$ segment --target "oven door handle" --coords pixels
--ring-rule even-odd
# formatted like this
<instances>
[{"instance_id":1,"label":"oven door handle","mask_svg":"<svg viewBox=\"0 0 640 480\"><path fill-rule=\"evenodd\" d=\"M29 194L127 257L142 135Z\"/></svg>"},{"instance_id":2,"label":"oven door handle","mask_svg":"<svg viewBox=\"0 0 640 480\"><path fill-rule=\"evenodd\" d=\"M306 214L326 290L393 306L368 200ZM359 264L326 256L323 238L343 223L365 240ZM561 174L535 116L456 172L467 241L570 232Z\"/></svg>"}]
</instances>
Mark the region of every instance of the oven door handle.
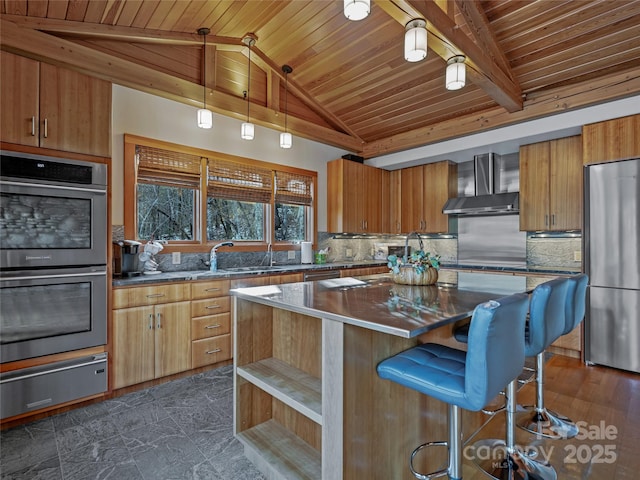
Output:
<instances>
[{"instance_id":1,"label":"oven door handle","mask_svg":"<svg viewBox=\"0 0 640 480\"><path fill-rule=\"evenodd\" d=\"M106 276L106 271L101 271L99 272L89 272L75 273L63 274L41 275L33 275L18 277L0 277L0 281L4 282L7 281L13 281L36 280L44 279L65 278L72 278L92 276Z\"/></svg>"},{"instance_id":2,"label":"oven door handle","mask_svg":"<svg viewBox=\"0 0 640 480\"><path fill-rule=\"evenodd\" d=\"M31 187L52 189L72 191L89 192L96 194L106 195L106 189L102 186L98 189L77 187L65 186L58 185L42 184L9 181L0 181L0 185L9 185L23 187Z\"/></svg>"}]
</instances>

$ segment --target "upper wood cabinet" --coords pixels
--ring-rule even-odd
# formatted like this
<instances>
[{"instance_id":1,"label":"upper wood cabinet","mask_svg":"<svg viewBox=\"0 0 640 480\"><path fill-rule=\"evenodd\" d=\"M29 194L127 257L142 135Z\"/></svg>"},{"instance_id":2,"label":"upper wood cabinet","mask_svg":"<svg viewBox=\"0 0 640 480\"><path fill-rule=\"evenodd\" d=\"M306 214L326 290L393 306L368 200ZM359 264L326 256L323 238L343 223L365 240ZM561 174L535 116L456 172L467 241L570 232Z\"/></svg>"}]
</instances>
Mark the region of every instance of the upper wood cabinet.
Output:
<instances>
[{"instance_id":1,"label":"upper wood cabinet","mask_svg":"<svg viewBox=\"0 0 640 480\"><path fill-rule=\"evenodd\" d=\"M1 56L1 74L0 95L3 99L1 113L1 140L10 143L106 157L110 157L111 133L111 83L79 73L12 54L2 51Z\"/></svg>"},{"instance_id":2,"label":"upper wood cabinet","mask_svg":"<svg viewBox=\"0 0 640 480\"><path fill-rule=\"evenodd\" d=\"M389 186L388 217L388 228L386 231L389 233L398 234L402 233L402 205L401 186L402 170L396 170L389 172Z\"/></svg>"},{"instance_id":3,"label":"upper wood cabinet","mask_svg":"<svg viewBox=\"0 0 640 480\"><path fill-rule=\"evenodd\" d=\"M331 232L368 233L383 233L383 209L383 192L387 190L383 185L383 174L382 170L345 159L338 159L327 163L327 228Z\"/></svg>"},{"instance_id":4,"label":"upper wood cabinet","mask_svg":"<svg viewBox=\"0 0 640 480\"><path fill-rule=\"evenodd\" d=\"M457 196L457 164L449 161L443 161L424 165L402 169L400 182L401 186L401 232L406 233L415 231L423 233L449 233L449 216L442 213L442 208L448 199Z\"/></svg>"},{"instance_id":5,"label":"upper wood cabinet","mask_svg":"<svg viewBox=\"0 0 640 480\"><path fill-rule=\"evenodd\" d=\"M520 147L520 231L554 231L577 230L582 228L583 181L582 140L580 136L574 136Z\"/></svg>"},{"instance_id":6,"label":"upper wood cabinet","mask_svg":"<svg viewBox=\"0 0 640 480\"><path fill-rule=\"evenodd\" d=\"M640 157L640 115L634 115L582 126L582 132L583 154L584 164L610 161L635 157Z\"/></svg>"}]
</instances>

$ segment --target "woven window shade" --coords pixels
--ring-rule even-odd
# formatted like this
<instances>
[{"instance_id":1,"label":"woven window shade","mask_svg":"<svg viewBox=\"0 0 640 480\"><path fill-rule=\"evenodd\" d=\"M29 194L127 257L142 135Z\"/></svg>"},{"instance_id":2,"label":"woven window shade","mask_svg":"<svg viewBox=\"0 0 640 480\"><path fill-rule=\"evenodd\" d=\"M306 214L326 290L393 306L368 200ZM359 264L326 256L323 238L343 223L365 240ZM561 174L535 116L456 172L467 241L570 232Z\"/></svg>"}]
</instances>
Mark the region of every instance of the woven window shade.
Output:
<instances>
[{"instance_id":1,"label":"woven window shade","mask_svg":"<svg viewBox=\"0 0 640 480\"><path fill-rule=\"evenodd\" d=\"M138 182L143 183L159 184L167 186L172 186L182 188L199 188L200 180L201 157L196 155L189 154L140 145L136 145L136 154Z\"/></svg>"},{"instance_id":2,"label":"woven window shade","mask_svg":"<svg viewBox=\"0 0 640 480\"><path fill-rule=\"evenodd\" d=\"M210 159L208 177L208 196L233 200L262 203L270 203L272 198L272 171L255 165L246 164L217 159Z\"/></svg>"},{"instance_id":3,"label":"woven window shade","mask_svg":"<svg viewBox=\"0 0 640 480\"><path fill-rule=\"evenodd\" d=\"M300 205L311 206L313 201L313 194L312 190L313 182L313 178L308 176L287 172L275 171L276 181L276 190L275 199L276 203L282 203Z\"/></svg>"}]
</instances>

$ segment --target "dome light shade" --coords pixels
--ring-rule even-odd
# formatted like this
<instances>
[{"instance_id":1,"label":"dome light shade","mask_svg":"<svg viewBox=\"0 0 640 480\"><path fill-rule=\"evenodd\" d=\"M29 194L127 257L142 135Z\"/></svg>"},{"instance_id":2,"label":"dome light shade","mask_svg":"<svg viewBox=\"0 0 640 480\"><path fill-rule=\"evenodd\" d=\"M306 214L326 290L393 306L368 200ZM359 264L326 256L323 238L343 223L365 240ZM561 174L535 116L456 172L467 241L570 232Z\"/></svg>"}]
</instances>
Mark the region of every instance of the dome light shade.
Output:
<instances>
[{"instance_id":1,"label":"dome light shade","mask_svg":"<svg viewBox=\"0 0 640 480\"><path fill-rule=\"evenodd\" d=\"M198 109L197 114L197 127L205 129L211 129L213 125L213 115L211 111L205 108L201 109Z\"/></svg>"},{"instance_id":2,"label":"dome light shade","mask_svg":"<svg viewBox=\"0 0 640 480\"><path fill-rule=\"evenodd\" d=\"M446 74L446 90L457 90L465 87L466 75L465 56L459 55L451 58L447 61Z\"/></svg>"},{"instance_id":3,"label":"dome light shade","mask_svg":"<svg viewBox=\"0 0 640 480\"><path fill-rule=\"evenodd\" d=\"M423 60L427 55L427 38L426 21L421 19L416 19L407 23L405 29L404 58L409 62L417 62Z\"/></svg>"},{"instance_id":4,"label":"dome light shade","mask_svg":"<svg viewBox=\"0 0 640 480\"><path fill-rule=\"evenodd\" d=\"M284 149L290 149L292 146L292 137L291 133L287 132L284 132L280 134L280 147Z\"/></svg>"},{"instance_id":5,"label":"dome light shade","mask_svg":"<svg viewBox=\"0 0 640 480\"><path fill-rule=\"evenodd\" d=\"M241 138L245 140L253 140L254 138L254 124L247 122L243 122L241 126Z\"/></svg>"},{"instance_id":6,"label":"dome light shade","mask_svg":"<svg viewBox=\"0 0 640 480\"><path fill-rule=\"evenodd\" d=\"M352 21L357 21L361 20L365 18L369 15L370 11L370 0L344 0L344 14L346 18Z\"/></svg>"}]
</instances>

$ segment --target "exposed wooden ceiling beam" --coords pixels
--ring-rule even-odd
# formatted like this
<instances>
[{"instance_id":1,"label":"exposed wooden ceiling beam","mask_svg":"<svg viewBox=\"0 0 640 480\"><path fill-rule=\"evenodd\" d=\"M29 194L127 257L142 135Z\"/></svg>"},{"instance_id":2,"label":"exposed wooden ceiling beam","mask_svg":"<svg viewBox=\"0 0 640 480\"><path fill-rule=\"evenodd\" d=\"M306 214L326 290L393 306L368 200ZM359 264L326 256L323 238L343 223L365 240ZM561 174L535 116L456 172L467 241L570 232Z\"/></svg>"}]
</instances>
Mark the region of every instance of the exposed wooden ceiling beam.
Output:
<instances>
[{"instance_id":1,"label":"exposed wooden ceiling beam","mask_svg":"<svg viewBox=\"0 0 640 480\"><path fill-rule=\"evenodd\" d=\"M376 3L395 19L404 25L410 20L416 18L424 18L427 22L427 27L430 33L429 47L445 60L454 55L465 55L469 79L481 88L497 103L508 111L513 112L521 110L523 106L522 93L521 89L483 49L463 33L452 19L435 3L429 0L384 0Z\"/></svg>"},{"instance_id":2,"label":"exposed wooden ceiling beam","mask_svg":"<svg viewBox=\"0 0 640 480\"><path fill-rule=\"evenodd\" d=\"M3 16L0 20L1 38L1 49L7 51L68 68L125 86L190 105L201 106L202 86L95 50L30 28L23 28L7 20ZM343 133L288 115L288 129L295 135L331 145L351 151L358 152L363 148L361 141ZM207 103L210 108L220 114L240 119L244 119L245 101L236 96L209 89ZM283 118L279 112L256 104L252 109L252 120L257 124L278 130L283 128Z\"/></svg>"},{"instance_id":3,"label":"exposed wooden ceiling beam","mask_svg":"<svg viewBox=\"0 0 640 480\"><path fill-rule=\"evenodd\" d=\"M474 37L475 42L479 45L488 53L491 58L512 81L515 78L508 60L504 52L500 46L493 30L479 1L480 0L455 0L456 5L461 13Z\"/></svg>"},{"instance_id":4,"label":"exposed wooden ceiling beam","mask_svg":"<svg viewBox=\"0 0 640 480\"><path fill-rule=\"evenodd\" d=\"M588 106L594 104L595 99L600 103L640 94L640 67L593 80L589 80L578 84L529 95L522 110L514 113L510 113L499 107L441 122L436 126L428 126L393 136L377 141L367 143L361 155L366 159L426 145L445 140L522 122Z\"/></svg>"}]
</instances>

